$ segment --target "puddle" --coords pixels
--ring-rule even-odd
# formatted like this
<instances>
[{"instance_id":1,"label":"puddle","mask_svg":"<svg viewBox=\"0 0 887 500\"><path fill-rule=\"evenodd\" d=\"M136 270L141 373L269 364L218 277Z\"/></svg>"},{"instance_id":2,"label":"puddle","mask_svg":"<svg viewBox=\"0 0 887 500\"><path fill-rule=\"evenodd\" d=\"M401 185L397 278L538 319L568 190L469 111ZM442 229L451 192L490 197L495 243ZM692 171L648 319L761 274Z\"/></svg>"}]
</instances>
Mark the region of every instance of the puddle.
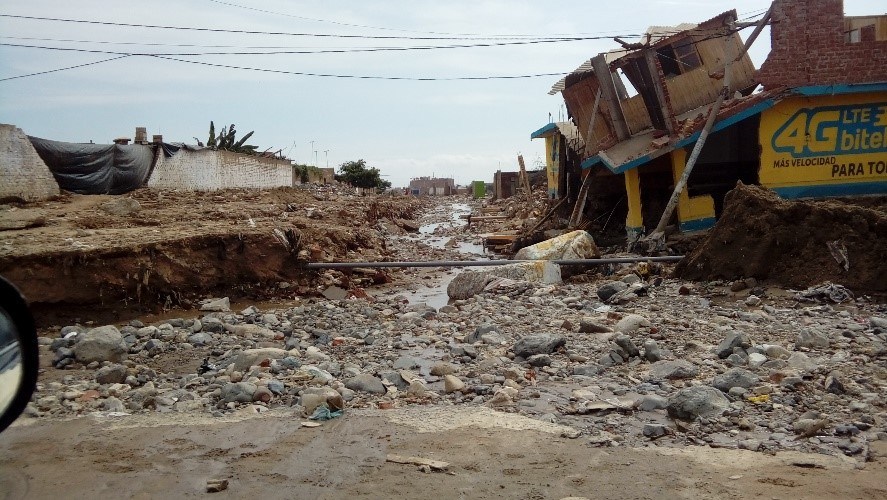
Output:
<instances>
[{"instance_id":1,"label":"puddle","mask_svg":"<svg viewBox=\"0 0 887 500\"><path fill-rule=\"evenodd\" d=\"M498 256L485 250L482 244L469 241L457 241L449 243L459 236L452 234L459 231L467 226L467 221L460 216L470 214L472 210L470 205L466 203L452 203L445 210L441 210L425 215L423 219L437 221L421 225L417 235L405 237L411 240L418 241L438 249L446 249L461 254L471 260L489 260ZM402 295L412 304L424 303L438 309L448 304L449 300L446 290L448 285L462 269L453 268L431 280L422 280L413 289L400 289L392 292L398 295Z\"/></svg>"}]
</instances>

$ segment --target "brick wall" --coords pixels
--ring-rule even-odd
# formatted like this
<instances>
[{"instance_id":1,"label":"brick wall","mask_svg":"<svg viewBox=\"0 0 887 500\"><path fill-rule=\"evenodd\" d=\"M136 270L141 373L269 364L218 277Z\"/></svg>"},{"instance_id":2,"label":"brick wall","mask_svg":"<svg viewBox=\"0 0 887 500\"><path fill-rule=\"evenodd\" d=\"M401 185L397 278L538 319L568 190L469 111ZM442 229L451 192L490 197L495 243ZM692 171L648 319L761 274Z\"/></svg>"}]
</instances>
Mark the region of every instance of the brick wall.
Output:
<instances>
[{"instance_id":1,"label":"brick wall","mask_svg":"<svg viewBox=\"0 0 887 500\"><path fill-rule=\"evenodd\" d=\"M845 42L843 8L843 0L775 0L771 25L771 53L756 75L766 89L782 85L792 87L796 86L883 82L887 81L887 41L876 41L870 30L862 30L861 42L853 43Z\"/></svg>"},{"instance_id":2,"label":"brick wall","mask_svg":"<svg viewBox=\"0 0 887 500\"><path fill-rule=\"evenodd\" d=\"M293 169L289 161L208 149L193 151L182 149L170 158L160 154L148 183L151 188L204 191L232 188L268 188L293 186Z\"/></svg>"},{"instance_id":3,"label":"brick wall","mask_svg":"<svg viewBox=\"0 0 887 500\"><path fill-rule=\"evenodd\" d=\"M12 125L0 124L0 199L7 198L21 199L27 201L36 201L45 199L60 194L59 187L47 166L43 162L22 130Z\"/></svg>"}]
</instances>

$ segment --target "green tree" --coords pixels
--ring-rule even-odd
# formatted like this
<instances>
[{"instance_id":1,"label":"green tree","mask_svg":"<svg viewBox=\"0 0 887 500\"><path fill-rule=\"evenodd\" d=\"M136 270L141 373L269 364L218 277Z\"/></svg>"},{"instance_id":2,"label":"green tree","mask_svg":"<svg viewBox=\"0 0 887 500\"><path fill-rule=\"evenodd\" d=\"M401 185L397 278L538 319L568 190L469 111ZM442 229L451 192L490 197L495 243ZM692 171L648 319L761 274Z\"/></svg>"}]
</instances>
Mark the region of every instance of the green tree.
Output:
<instances>
[{"instance_id":1,"label":"green tree","mask_svg":"<svg viewBox=\"0 0 887 500\"><path fill-rule=\"evenodd\" d=\"M217 147L217 142L214 125L214 121L211 121L209 131L209 137L206 146L212 148Z\"/></svg>"},{"instance_id":2,"label":"green tree","mask_svg":"<svg viewBox=\"0 0 887 500\"><path fill-rule=\"evenodd\" d=\"M209 135L209 139L207 142L207 147L213 147L221 150L225 150L240 153L257 155L257 146L244 143L254 134L253 130L243 136L240 140L236 140L236 134L235 125L231 123L230 127L222 127L221 131L216 137L215 132L214 122L211 120Z\"/></svg>"},{"instance_id":3,"label":"green tree","mask_svg":"<svg viewBox=\"0 0 887 500\"><path fill-rule=\"evenodd\" d=\"M381 178L380 171L374 167L367 167L365 160L361 159L356 161L351 161L341 164L338 169L339 174L334 177L338 182L344 182L356 187L365 188L373 188L380 192L391 186L390 182Z\"/></svg>"}]
</instances>

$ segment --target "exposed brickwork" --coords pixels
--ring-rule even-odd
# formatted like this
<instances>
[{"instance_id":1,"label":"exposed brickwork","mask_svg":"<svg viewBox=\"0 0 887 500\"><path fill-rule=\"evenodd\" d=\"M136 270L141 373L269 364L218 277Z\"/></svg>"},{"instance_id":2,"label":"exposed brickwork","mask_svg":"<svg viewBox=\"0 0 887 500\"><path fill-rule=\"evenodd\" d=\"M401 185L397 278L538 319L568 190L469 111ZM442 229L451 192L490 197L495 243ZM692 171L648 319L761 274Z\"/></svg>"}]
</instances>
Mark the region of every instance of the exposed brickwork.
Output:
<instances>
[{"instance_id":1,"label":"exposed brickwork","mask_svg":"<svg viewBox=\"0 0 887 500\"><path fill-rule=\"evenodd\" d=\"M843 0L775 0L771 25L771 52L757 74L758 80L768 89L782 85L792 87L796 86L883 82L887 81L887 41L875 41L874 29L862 29L859 43L845 43L843 7Z\"/></svg>"},{"instance_id":2,"label":"exposed brickwork","mask_svg":"<svg viewBox=\"0 0 887 500\"><path fill-rule=\"evenodd\" d=\"M0 124L0 199L7 198L13 198L28 201L36 201L45 199L60 194L59 187L48 168L39 156L23 131L12 125Z\"/></svg>"},{"instance_id":3,"label":"exposed brickwork","mask_svg":"<svg viewBox=\"0 0 887 500\"><path fill-rule=\"evenodd\" d=\"M148 187L168 189L203 191L231 188L261 188L288 187L293 185L293 170L290 161L266 158L223 151L210 150L190 151L182 149L170 158L160 155L148 183Z\"/></svg>"}]
</instances>

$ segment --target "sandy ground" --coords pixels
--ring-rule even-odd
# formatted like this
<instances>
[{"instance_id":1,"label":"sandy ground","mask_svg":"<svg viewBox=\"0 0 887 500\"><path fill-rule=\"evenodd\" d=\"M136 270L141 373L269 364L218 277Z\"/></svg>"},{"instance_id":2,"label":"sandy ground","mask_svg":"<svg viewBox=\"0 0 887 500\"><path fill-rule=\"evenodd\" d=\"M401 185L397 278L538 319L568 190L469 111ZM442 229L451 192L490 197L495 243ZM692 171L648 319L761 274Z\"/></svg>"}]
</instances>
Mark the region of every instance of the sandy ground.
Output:
<instances>
[{"instance_id":1,"label":"sandy ground","mask_svg":"<svg viewBox=\"0 0 887 500\"><path fill-rule=\"evenodd\" d=\"M633 499L658 498L887 498L887 458L867 464L860 470L851 459L786 452L771 456L753 452L692 447L681 449L652 447L640 449L590 447L584 440L565 437L567 428L479 407L456 408L353 411L318 428L303 428L298 417L282 410L255 416L247 410L235 417L221 418L167 415L87 417L68 421L43 422L21 421L0 436L0 490L6 498L186 498L206 495L207 480L228 479L228 489L213 496L220 498L428 498L429 494L444 498L525 498L540 499L572 497ZM391 453L450 462L447 471L424 473L415 466L385 462Z\"/></svg>"}]
</instances>

